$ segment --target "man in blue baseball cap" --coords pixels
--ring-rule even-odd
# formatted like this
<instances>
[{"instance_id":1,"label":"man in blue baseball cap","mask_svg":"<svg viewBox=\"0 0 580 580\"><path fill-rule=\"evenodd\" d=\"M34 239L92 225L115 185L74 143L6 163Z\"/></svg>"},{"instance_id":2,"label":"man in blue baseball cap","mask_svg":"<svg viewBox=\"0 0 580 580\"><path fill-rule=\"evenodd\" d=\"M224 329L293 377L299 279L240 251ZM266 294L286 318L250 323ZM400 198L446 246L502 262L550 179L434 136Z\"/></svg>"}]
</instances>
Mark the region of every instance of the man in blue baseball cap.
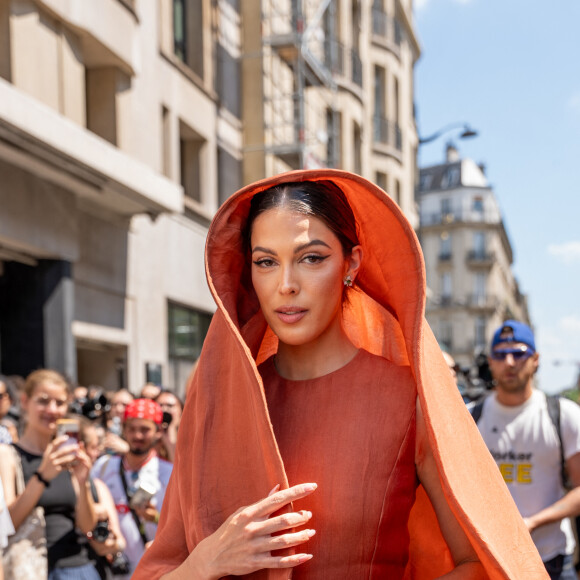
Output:
<instances>
[{"instance_id":1,"label":"man in blue baseball cap","mask_svg":"<svg viewBox=\"0 0 580 580\"><path fill-rule=\"evenodd\" d=\"M530 327L520 321L506 320L494 333L491 343L489 363L495 386L494 392L471 410L482 436L496 462L512 496L530 532L551 579L577 580L572 560L575 542L569 518L580 513L580 481L580 407L570 400L551 397L534 388L533 379L539 365L539 355L536 350L534 334Z\"/></svg>"}]
</instances>

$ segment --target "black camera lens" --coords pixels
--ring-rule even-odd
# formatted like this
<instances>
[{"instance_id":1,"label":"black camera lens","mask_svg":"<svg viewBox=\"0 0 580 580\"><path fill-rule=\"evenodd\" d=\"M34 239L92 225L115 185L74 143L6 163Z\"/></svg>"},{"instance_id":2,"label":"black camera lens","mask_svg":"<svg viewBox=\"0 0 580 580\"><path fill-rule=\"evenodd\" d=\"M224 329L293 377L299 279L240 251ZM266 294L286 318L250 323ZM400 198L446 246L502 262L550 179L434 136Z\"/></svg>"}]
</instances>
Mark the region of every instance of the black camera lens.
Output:
<instances>
[{"instance_id":1,"label":"black camera lens","mask_svg":"<svg viewBox=\"0 0 580 580\"><path fill-rule=\"evenodd\" d=\"M163 429L167 429L171 423L173 418L172 414L166 411L164 413L163 411L162 426Z\"/></svg>"},{"instance_id":2,"label":"black camera lens","mask_svg":"<svg viewBox=\"0 0 580 580\"><path fill-rule=\"evenodd\" d=\"M99 521L96 525L92 532L91 539L92 539L98 542L104 542L108 538L110 533L109 528L108 521Z\"/></svg>"}]
</instances>

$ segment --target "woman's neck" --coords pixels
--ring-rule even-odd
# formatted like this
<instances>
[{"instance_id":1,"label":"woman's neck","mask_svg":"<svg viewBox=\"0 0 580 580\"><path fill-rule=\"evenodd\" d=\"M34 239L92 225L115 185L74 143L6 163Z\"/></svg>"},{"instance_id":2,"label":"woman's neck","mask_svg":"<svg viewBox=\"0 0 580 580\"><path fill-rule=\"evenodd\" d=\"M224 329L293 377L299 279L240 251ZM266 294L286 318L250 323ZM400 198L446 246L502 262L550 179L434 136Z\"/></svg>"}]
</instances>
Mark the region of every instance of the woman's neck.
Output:
<instances>
[{"instance_id":1,"label":"woman's neck","mask_svg":"<svg viewBox=\"0 0 580 580\"><path fill-rule=\"evenodd\" d=\"M52 434L42 433L32 429L26 428L18 443L22 448L32 453L42 455L48 446L52 439Z\"/></svg>"},{"instance_id":2,"label":"woman's neck","mask_svg":"<svg viewBox=\"0 0 580 580\"><path fill-rule=\"evenodd\" d=\"M290 380L306 380L321 377L337 370L349 363L359 352L341 328L339 333L321 336L315 342L297 346L279 343L278 351L274 359L274 363L279 374L283 377Z\"/></svg>"}]
</instances>

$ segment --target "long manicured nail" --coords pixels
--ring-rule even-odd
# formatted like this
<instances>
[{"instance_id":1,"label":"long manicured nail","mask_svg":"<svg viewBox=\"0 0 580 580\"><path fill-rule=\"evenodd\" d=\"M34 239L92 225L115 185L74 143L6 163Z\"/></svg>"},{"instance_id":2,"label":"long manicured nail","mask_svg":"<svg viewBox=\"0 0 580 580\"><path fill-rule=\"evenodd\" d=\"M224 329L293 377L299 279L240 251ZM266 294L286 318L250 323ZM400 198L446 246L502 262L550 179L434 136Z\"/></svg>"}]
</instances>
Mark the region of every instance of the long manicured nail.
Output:
<instances>
[{"instance_id":1,"label":"long manicured nail","mask_svg":"<svg viewBox=\"0 0 580 580\"><path fill-rule=\"evenodd\" d=\"M317 484L315 483L309 483L304 485L304 491L313 491L317 489Z\"/></svg>"},{"instance_id":2,"label":"long manicured nail","mask_svg":"<svg viewBox=\"0 0 580 580\"><path fill-rule=\"evenodd\" d=\"M316 534L316 530L312 529L308 529L307 532L308 537L312 537Z\"/></svg>"},{"instance_id":3,"label":"long manicured nail","mask_svg":"<svg viewBox=\"0 0 580 580\"><path fill-rule=\"evenodd\" d=\"M299 563L303 563L311 559L312 559L313 555L311 554L303 554L298 557L298 559Z\"/></svg>"}]
</instances>

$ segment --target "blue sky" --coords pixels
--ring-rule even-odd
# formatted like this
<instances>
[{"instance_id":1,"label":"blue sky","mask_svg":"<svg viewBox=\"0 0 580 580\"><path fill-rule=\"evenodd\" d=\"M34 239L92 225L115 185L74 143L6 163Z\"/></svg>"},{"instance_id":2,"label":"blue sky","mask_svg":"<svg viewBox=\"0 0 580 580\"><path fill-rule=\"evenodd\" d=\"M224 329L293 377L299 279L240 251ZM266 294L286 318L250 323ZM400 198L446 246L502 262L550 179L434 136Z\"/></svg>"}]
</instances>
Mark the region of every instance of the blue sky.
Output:
<instances>
[{"instance_id":1,"label":"blue sky","mask_svg":"<svg viewBox=\"0 0 580 580\"><path fill-rule=\"evenodd\" d=\"M415 15L422 55L416 67L415 95L420 136L428 136L449 123L466 122L479 131L479 136L469 140L454 139L462 157L469 157L486 165L487 175L501 206L505 223L514 251L514 270L522 291L527 294L540 357L539 387L548 392L557 392L574 384L580 365L580 4L577 0L560 0L550 3L537 0L415 0ZM445 141L458 135L459 130L421 147L419 161L422 166L442 162ZM555 360L566 361L559 366L553 364Z\"/></svg>"}]
</instances>

